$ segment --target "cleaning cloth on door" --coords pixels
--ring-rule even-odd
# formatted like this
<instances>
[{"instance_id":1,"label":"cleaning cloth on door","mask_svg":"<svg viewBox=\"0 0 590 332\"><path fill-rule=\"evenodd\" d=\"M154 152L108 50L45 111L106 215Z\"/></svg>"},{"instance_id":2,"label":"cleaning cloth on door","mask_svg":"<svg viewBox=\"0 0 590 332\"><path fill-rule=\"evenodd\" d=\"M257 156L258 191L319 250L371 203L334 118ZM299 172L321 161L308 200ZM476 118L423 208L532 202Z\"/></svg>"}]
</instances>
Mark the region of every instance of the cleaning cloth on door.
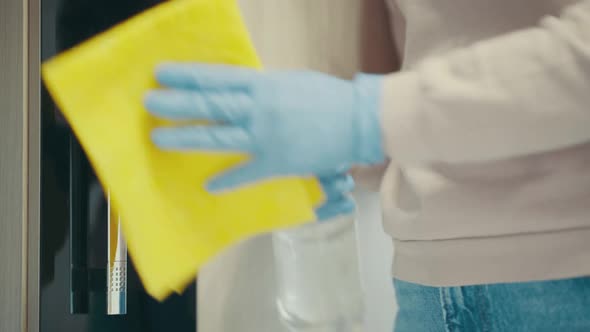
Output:
<instances>
[{"instance_id":1,"label":"cleaning cloth on door","mask_svg":"<svg viewBox=\"0 0 590 332\"><path fill-rule=\"evenodd\" d=\"M224 153L202 152L164 152L154 147L150 140L150 131L157 126L168 125L165 121L153 117L142 107L142 99L148 90L157 87L154 75L155 66L163 61L217 63L261 67L234 0L176 0L161 4L49 60L42 67L43 77L50 92L84 148L103 186L109 190L114 204L121 217L124 233L132 259L147 291L157 299L163 299L173 291L180 291L192 280L201 266L225 248L249 236L274 229L296 225L315 220L313 209L324 200L321 188L315 179L287 178L270 180L222 194L209 194L204 187L208 179L246 160L249 156Z\"/></svg>"}]
</instances>

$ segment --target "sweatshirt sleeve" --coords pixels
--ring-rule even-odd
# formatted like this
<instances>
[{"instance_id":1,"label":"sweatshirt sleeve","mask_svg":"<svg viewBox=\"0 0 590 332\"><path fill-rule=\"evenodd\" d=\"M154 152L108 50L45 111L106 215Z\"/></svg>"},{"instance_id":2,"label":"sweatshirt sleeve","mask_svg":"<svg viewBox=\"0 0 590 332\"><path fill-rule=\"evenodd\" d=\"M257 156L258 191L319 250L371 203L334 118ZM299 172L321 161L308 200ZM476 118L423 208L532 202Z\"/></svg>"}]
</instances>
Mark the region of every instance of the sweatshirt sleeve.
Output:
<instances>
[{"instance_id":1,"label":"sweatshirt sleeve","mask_svg":"<svg viewBox=\"0 0 590 332\"><path fill-rule=\"evenodd\" d=\"M560 17L545 17L538 26L490 39L436 58L427 59L412 70L389 75L384 79L381 118L387 154L401 164L415 164L435 162L474 162L501 159L553 150L590 141L590 0L584 0L566 8Z\"/></svg>"}]
</instances>

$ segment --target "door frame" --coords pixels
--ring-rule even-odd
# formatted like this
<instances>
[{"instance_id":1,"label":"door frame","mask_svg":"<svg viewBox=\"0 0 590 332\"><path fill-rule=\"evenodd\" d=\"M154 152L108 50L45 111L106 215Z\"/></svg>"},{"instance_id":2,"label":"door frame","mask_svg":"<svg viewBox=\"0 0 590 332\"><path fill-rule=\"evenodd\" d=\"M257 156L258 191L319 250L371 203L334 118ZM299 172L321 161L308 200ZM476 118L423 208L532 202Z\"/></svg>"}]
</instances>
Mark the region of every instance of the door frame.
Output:
<instances>
[{"instance_id":1,"label":"door frame","mask_svg":"<svg viewBox=\"0 0 590 332\"><path fill-rule=\"evenodd\" d=\"M1 0L0 5L0 267L0 331L21 331L39 332L39 282L40 208L40 14L40 0Z\"/></svg>"}]
</instances>

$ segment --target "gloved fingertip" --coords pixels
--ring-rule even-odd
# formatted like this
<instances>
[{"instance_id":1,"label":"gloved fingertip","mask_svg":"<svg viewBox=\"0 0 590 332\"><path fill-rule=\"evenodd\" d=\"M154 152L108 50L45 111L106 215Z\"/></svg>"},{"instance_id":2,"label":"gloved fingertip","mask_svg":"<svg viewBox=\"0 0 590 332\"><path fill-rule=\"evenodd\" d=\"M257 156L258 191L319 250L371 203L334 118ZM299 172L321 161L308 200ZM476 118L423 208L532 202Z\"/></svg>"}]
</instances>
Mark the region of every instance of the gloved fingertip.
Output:
<instances>
[{"instance_id":1,"label":"gloved fingertip","mask_svg":"<svg viewBox=\"0 0 590 332\"><path fill-rule=\"evenodd\" d=\"M157 128L152 130L150 134L151 140L157 147L163 149L167 149L171 147L172 145L172 141L170 137L170 132L168 129L162 128Z\"/></svg>"},{"instance_id":2,"label":"gloved fingertip","mask_svg":"<svg viewBox=\"0 0 590 332\"><path fill-rule=\"evenodd\" d=\"M351 199L349 198L344 201L341 206L344 212L345 210L347 213L351 213L355 211L356 211L356 203Z\"/></svg>"},{"instance_id":3,"label":"gloved fingertip","mask_svg":"<svg viewBox=\"0 0 590 332\"><path fill-rule=\"evenodd\" d=\"M223 184L218 181L214 180L210 180L206 185L206 191L212 194L217 194L223 191L224 191L225 187Z\"/></svg>"},{"instance_id":4,"label":"gloved fingertip","mask_svg":"<svg viewBox=\"0 0 590 332\"><path fill-rule=\"evenodd\" d=\"M156 66L155 73L156 80L159 84L163 86L174 87L183 87L188 84L187 80L189 80L187 76L188 75L186 66L180 63L166 62L160 64Z\"/></svg>"},{"instance_id":5,"label":"gloved fingertip","mask_svg":"<svg viewBox=\"0 0 590 332\"><path fill-rule=\"evenodd\" d=\"M343 191L348 192L352 192L354 189L356 185L356 184L353 177L349 175L347 175L345 181L343 185Z\"/></svg>"},{"instance_id":6,"label":"gloved fingertip","mask_svg":"<svg viewBox=\"0 0 590 332\"><path fill-rule=\"evenodd\" d=\"M355 187L355 183L353 178L347 174L341 174L341 175L330 177L332 178L325 178L320 181L322 185L324 192L328 198L333 198L340 195L344 193L349 193L353 191Z\"/></svg>"},{"instance_id":7,"label":"gloved fingertip","mask_svg":"<svg viewBox=\"0 0 590 332\"><path fill-rule=\"evenodd\" d=\"M217 194L231 190L235 189L235 188L240 186L243 182L240 172L234 170L222 175L212 178L206 185L206 190L211 193Z\"/></svg>"},{"instance_id":8,"label":"gloved fingertip","mask_svg":"<svg viewBox=\"0 0 590 332\"><path fill-rule=\"evenodd\" d=\"M148 111L152 111L157 108L159 104L160 92L156 90L151 90L147 92L146 92L143 97L143 104Z\"/></svg>"},{"instance_id":9,"label":"gloved fingertip","mask_svg":"<svg viewBox=\"0 0 590 332\"><path fill-rule=\"evenodd\" d=\"M232 190L250 183L255 183L265 178L264 173L260 172L260 167L254 163L246 163L223 174L213 178L207 183L207 190L213 192Z\"/></svg>"},{"instance_id":10,"label":"gloved fingertip","mask_svg":"<svg viewBox=\"0 0 590 332\"><path fill-rule=\"evenodd\" d=\"M331 218L329 214L323 211L325 210L318 210L315 212L316 216L316 221L319 222L323 222Z\"/></svg>"}]
</instances>

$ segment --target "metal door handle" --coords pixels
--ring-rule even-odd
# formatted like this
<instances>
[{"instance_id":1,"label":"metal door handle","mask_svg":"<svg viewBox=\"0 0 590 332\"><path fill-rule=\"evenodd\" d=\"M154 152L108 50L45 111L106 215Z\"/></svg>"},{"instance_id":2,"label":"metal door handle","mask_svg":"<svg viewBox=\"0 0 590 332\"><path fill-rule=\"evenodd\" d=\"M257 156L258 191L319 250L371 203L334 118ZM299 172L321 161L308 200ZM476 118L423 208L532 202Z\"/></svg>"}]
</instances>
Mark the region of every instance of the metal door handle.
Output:
<instances>
[{"instance_id":1,"label":"metal door handle","mask_svg":"<svg viewBox=\"0 0 590 332\"><path fill-rule=\"evenodd\" d=\"M120 218L112 208L110 193L108 199L108 256L107 279L107 315L125 315L127 310L126 304L127 300L127 247L122 234Z\"/></svg>"}]
</instances>

